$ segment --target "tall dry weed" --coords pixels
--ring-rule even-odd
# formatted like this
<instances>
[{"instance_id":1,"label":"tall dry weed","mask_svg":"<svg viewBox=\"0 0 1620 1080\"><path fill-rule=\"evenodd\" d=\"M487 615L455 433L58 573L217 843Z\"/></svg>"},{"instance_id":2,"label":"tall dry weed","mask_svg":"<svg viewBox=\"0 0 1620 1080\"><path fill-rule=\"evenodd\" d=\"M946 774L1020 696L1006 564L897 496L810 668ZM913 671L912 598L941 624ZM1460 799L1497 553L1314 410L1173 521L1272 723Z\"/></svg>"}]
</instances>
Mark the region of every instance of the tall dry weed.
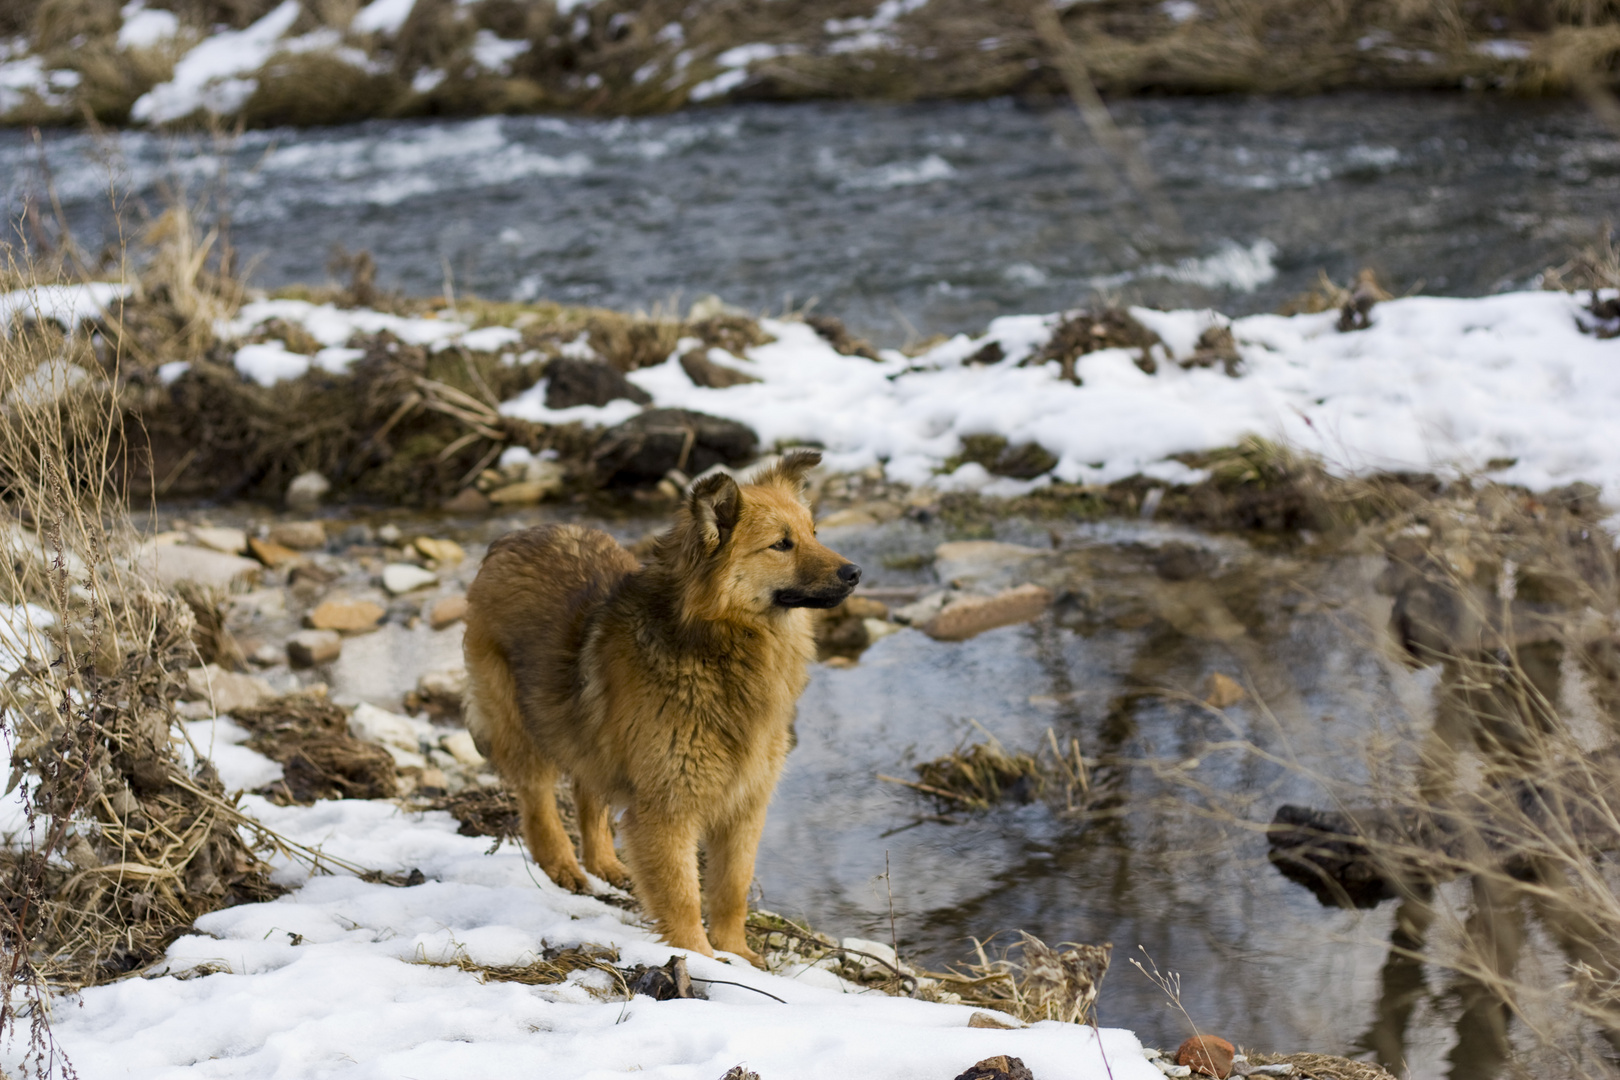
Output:
<instances>
[{"instance_id":1,"label":"tall dry weed","mask_svg":"<svg viewBox=\"0 0 1620 1080\"><path fill-rule=\"evenodd\" d=\"M9 757L5 796L0 805L0 1039L26 1037L25 1074L71 1076L71 1066L51 1038L48 1021L53 991L101 982L146 966L198 915L228 903L271 896L266 866L242 839L241 827L256 828L227 797L211 765L191 748L173 710L188 668L196 665L190 608L151 578L122 491L125 434L117 391L121 372L116 303L97 314L77 286L48 280L13 254L6 276L31 283L7 295L6 322L0 326L0 696L0 735Z\"/></svg>"}]
</instances>

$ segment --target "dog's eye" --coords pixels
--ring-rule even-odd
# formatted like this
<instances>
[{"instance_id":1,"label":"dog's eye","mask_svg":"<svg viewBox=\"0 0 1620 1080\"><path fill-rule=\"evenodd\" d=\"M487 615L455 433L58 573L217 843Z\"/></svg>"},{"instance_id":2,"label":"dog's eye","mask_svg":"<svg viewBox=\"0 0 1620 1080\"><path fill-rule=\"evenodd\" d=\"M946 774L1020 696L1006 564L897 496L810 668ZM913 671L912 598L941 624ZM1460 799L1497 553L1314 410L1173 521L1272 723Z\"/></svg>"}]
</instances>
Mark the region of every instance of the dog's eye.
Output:
<instances>
[{"instance_id":1,"label":"dog's eye","mask_svg":"<svg viewBox=\"0 0 1620 1080\"><path fill-rule=\"evenodd\" d=\"M771 550L784 551L790 551L794 546L793 542L790 537L785 537L771 546Z\"/></svg>"}]
</instances>

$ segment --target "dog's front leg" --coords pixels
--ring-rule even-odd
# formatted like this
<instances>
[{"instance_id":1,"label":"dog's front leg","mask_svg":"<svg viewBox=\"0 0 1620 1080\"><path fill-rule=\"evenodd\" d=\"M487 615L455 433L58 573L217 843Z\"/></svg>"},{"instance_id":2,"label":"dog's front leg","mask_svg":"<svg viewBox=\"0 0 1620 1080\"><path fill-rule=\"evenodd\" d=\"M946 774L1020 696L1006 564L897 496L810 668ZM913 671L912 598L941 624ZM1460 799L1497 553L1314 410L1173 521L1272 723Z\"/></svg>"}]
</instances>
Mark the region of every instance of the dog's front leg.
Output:
<instances>
[{"instance_id":1,"label":"dog's front leg","mask_svg":"<svg viewBox=\"0 0 1620 1080\"><path fill-rule=\"evenodd\" d=\"M764 967L763 959L747 945L745 933L748 893L752 883L756 855L766 817L767 799L759 799L756 805L743 806L733 817L718 823L711 829L707 844L704 889L708 904L710 940L716 950L731 952L744 957L757 967Z\"/></svg>"},{"instance_id":2,"label":"dog's front leg","mask_svg":"<svg viewBox=\"0 0 1620 1080\"><path fill-rule=\"evenodd\" d=\"M712 956L713 952L703 928L697 862L698 828L696 822L684 817L670 817L633 806L624 816L622 824L630 870L637 896L645 912L655 921L660 935L670 944Z\"/></svg>"}]
</instances>

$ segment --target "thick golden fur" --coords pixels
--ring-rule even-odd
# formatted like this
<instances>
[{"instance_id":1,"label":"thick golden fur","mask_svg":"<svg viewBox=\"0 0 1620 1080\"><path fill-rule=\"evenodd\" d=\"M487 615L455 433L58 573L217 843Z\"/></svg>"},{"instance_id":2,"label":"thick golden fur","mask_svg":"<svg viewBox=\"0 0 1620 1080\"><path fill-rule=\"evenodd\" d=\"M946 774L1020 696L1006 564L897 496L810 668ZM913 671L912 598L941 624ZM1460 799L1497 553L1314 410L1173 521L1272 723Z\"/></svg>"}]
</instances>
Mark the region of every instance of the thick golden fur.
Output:
<instances>
[{"instance_id":1,"label":"thick golden fur","mask_svg":"<svg viewBox=\"0 0 1620 1080\"><path fill-rule=\"evenodd\" d=\"M788 750L790 724L814 654L810 607L833 607L852 591L860 570L815 540L813 519L802 499L803 476L820 454L795 452L744 487L722 474L697 483L645 567L602 531L571 525L545 526L511 534L493 543L469 592L465 644L468 673L467 725L521 803L524 837L537 863L560 885L578 891L587 885L558 815L553 786L561 773L571 777L579 819L584 870L634 889L667 942L702 952L729 951L759 962L743 938L747 896L767 807ZM628 871L615 855L610 813L620 807ZM700 895L696 853L704 845L707 871Z\"/></svg>"}]
</instances>

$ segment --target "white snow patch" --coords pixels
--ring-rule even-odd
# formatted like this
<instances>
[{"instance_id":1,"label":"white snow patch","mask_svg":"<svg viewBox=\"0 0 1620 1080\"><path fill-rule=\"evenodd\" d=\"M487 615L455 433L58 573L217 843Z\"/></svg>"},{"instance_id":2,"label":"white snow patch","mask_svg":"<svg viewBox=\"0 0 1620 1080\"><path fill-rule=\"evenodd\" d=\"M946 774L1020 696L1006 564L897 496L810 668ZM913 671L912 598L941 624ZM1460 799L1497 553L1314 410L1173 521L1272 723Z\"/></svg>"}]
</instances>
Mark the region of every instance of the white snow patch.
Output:
<instances>
[{"instance_id":1,"label":"white snow patch","mask_svg":"<svg viewBox=\"0 0 1620 1080\"><path fill-rule=\"evenodd\" d=\"M0 60L0 117L27 102L30 97L36 97L48 106L59 107L67 103L66 94L79 84L81 78L78 72L67 69L46 70L43 60L39 56L25 55L15 59Z\"/></svg>"},{"instance_id":2,"label":"white snow patch","mask_svg":"<svg viewBox=\"0 0 1620 1080\"><path fill-rule=\"evenodd\" d=\"M53 627L56 622L54 614L40 606L27 603L20 605L0 605L0 677L8 677L30 660L47 663L51 660L50 644L42 632Z\"/></svg>"},{"instance_id":3,"label":"white snow patch","mask_svg":"<svg viewBox=\"0 0 1620 1080\"><path fill-rule=\"evenodd\" d=\"M294 379L302 375L308 370L311 360L310 356L289 351L281 340L243 345L234 355L234 366L243 375L264 387L269 387L282 380Z\"/></svg>"},{"instance_id":4,"label":"white snow patch","mask_svg":"<svg viewBox=\"0 0 1620 1080\"><path fill-rule=\"evenodd\" d=\"M350 25L354 32L364 34L374 33L393 34L398 32L414 6L416 0L373 0L355 15Z\"/></svg>"},{"instance_id":5,"label":"white snow patch","mask_svg":"<svg viewBox=\"0 0 1620 1080\"><path fill-rule=\"evenodd\" d=\"M510 74L512 61L530 49L530 42L502 39L488 29L480 29L475 36L472 47L473 61L486 70L500 74Z\"/></svg>"},{"instance_id":6,"label":"white snow patch","mask_svg":"<svg viewBox=\"0 0 1620 1080\"><path fill-rule=\"evenodd\" d=\"M227 717L185 723L188 745L184 748L187 767L194 764L190 750L194 746L198 755L212 761L223 785L229 791L251 791L283 778L283 766L243 745L252 737L252 733Z\"/></svg>"},{"instance_id":7,"label":"white snow patch","mask_svg":"<svg viewBox=\"0 0 1620 1080\"><path fill-rule=\"evenodd\" d=\"M470 351L481 352L498 352L504 347L522 343L522 332L510 327L490 326L467 332L460 337L460 343Z\"/></svg>"},{"instance_id":8,"label":"white snow patch","mask_svg":"<svg viewBox=\"0 0 1620 1080\"><path fill-rule=\"evenodd\" d=\"M621 966L665 963L674 951L613 906L557 888L510 844L489 855L487 840L456 835L457 823L445 813L410 814L387 802L348 800L282 808L249 794L241 806L283 836L387 873L421 869L427 883L403 889L342 875L309 877L296 866L281 865L276 877L296 890L272 902L240 905L206 915L167 951L167 970L181 974L207 963L226 970L184 980L164 974L86 989L54 1010L52 1034L82 1077L164 1078L185 1071L207 1076L406 1076L435 1080L482 1076L607 1076L628 1073L665 1080L718 1077L740 1062L772 1080L810 1080L832 1075L948 1077L992 1054L1016 1054L1042 1080L1161 1080L1133 1034L1049 1021L1013 1031L969 1028L973 1010L866 992L816 968L786 978L688 953L689 971L707 989L709 1000L623 1000L611 978L591 971L547 987L488 980L443 964L461 957L486 965L525 965L551 947L591 944L617 947ZM238 749L235 724L193 727L193 740ZM0 1058L13 1071L26 1047L13 1043ZM237 782L249 779L239 759L227 767Z\"/></svg>"},{"instance_id":9,"label":"white snow patch","mask_svg":"<svg viewBox=\"0 0 1620 1080\"><path fill-rule=\"evenodd\" d=\"M746 69L731 69L723 72L694 86L688 95L690 100L699 102L722 96L741 86L747 80L748 74Z\"/></svg>"},{"instance_id":10,"label":"white snow patch","mask_svg":"<svg viewBox=\"0 0 1620 1080\"><path fill-rule=\"evenodd\" d=\"M99 317L111 303L128 295L132 287L126 284L111 282L91 282L80 284L46 284L32 286L0 294L0 330L8 330L14 319L54 321L70 331L76 329L83 321Z\"/></svg>"},{"instance_id":11,"label":"white snow patch","mask_svg":"<svg viewBox=\"0 0 1620 1080\"><path fill-rule=\"evenodd\" d=\"M690 408L750 424L766 446L794 441L820 444L831 469L852 470L880 463L896 481L932 484L965 435L995 433L1015 442L1036 441L1060 459L1052 475L1068 482L1109 482L1140 473L1178 484L1200 478L1171 455L1234 445L1249 433L1273 438L1319 455L1341 474L1386 469L1477 471L1492 459L1516 459L1493 477L1541 490L1584 479L1599 486L1610 503L1620 505L1620 442L1611 437L1613 416L1620 410L1620 343L1580 333L1575 322L1583 300L1562 293L1528 292L1473 299L1414 297L1380 304L1371 329L1342 335L1334 331L1335 313L1296 316L1256 315L1229 322L1244 364L1241 377L1165 363L1151 376L1136 367L1134 349L1090 352L1076 364L1082 386L1062 382L1055 366L1017 366L1048 339L1059 315L997 318L982 337L957 336L912 360L890 353L878 362L838 355L804 323L765 320L777 341L745 350L749 370L764 381L720 390L694 386L676 364L665 362L630 374L660 407ZM544 409L544 382L501 406L506 414L542 422L616 423L637 411L629 402L554 412ZM1205 328L1228 322L1215 311L1132 312L1163 338L1172 356L1186 357ZM1006 359L995 365L963 365L963 360L994 341ZM991 481L960 469L944 484L967 486Z\"/></svg>"},{"instance_id":12,"label":"white snow patch","mask_svg":"<svg viewBox=\"0 0 1620 1080\"><path fill-rule=\"evenodd\" d=\"M1493 39L1476 43L1472 48L1475 53L1500 60L1525 60L1530 58L1533 52L1531 44L1522 40L1500 39Z\"/></svg>"},{"instance_id":13,"label":"white snow patch","mask_svg":"<svg viewBox=\"0 0 1620 1080\"><path fill-rule=\"evenodd\" d=\"M176 64L171 81L158 85L135 101L130 117L139 122L159 124L177 120L201 110L225 116L238 111L258 86L255 79L241 77L259 69L277 49L277 44L301 12L298 0L287 0L244 30L219 32L195 46Z\"/></svg>"},{"instance_id":14,"label":"white snow patch","mask_svg":"<svg viewBox=\"0 0 1620 1080\"><path fill-rule=\"evenodd\" d=\"M117 38L117 45L120 50L145 49L173 39L179 32L179 21L175 13L165 10L147 8L142 0L131 0L121 8L122 23Z\"/></svg>"},{"instance_id":15,"label":"white snow patch","mask_svg":"<svg viewBox=\"0 0 1620 1080\"><path fill-rule=\"evenodd\" d=\"M714 77L693 87L689 94L690 100L701 101L724 95L744 83L747 78L747 70L750 65L789 55L796 55L804 51L801 47L793 45L762 43L751 43L726 50L715 57L715 62L726 69ZM678 71L686 65L677 63Z\"/></svg>"}]
</instances>

